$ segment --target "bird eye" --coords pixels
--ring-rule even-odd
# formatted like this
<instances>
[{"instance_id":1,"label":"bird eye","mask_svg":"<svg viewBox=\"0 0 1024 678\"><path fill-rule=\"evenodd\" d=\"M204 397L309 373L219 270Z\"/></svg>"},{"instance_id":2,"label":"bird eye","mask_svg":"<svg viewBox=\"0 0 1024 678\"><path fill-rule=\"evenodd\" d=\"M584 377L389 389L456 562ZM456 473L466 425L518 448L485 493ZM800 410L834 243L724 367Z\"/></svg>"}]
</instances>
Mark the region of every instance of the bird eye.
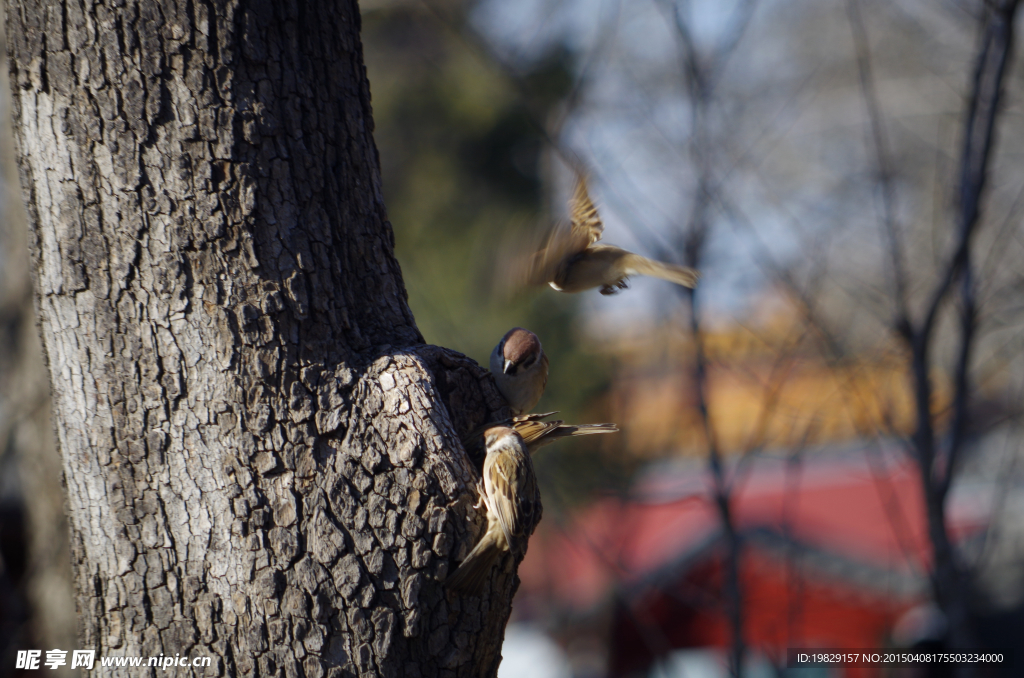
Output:
<instances>
[{"instance_id":1,"label":"bird eye","mask_svg":"<svg viewBox=\"0 0 1024 678\"><path fill-rule=\"evenodd\" d=\"M536 360L535 356L531 356L525 360L522 364L522 365L524 369L528 369L535 361Z\"/></svg>"}]
</instances>

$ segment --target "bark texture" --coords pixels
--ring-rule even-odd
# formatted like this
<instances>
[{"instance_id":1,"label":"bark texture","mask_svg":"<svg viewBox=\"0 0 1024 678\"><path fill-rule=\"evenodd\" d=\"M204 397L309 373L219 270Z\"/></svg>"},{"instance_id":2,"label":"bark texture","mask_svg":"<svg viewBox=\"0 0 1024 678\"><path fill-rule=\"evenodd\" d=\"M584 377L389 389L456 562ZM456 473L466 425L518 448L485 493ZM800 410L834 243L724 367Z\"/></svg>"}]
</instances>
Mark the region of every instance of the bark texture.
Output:
<instances>
[{"instance_id":1,"label":"bark texture","mask_svg":"<svg viewBox=\"0 0 1024 678\"><path fill-rule=\"evenodd\" d=\"M0 580L5 579L19 591L12 603L24 602L24 619L17 629L5 628L0 643L0 660L5 668L15 666L15 652L29 648L77 649L76 625L60 456L56 448L50 415L49 378L43 359L33 308L27 251L27 224L20 193L9 115L9 86L5 59L0 77L0 179L3 191L0 195ZM0 627L11 620L11 608L0 602ZM66 666L55 671L55 677L73 674Z\"/></svg>"},{"instance_id":2,"label":"bark texture","mask_svg":"<svg viewBox=\"0 0 1024 678\"><path fill-rule=\"evenodd\" d=\"M82 647L103 655L210 655L220 674L305 676L494 675L515 582L514 564L505 561L484 599L454 597L439 583L472 545L485 521L470 508L476 476L458 438L490 417L508 414L487 373L462 355L424 345L408 308L383 204L356 3L9 0L7 25L21 176L31 224L37 310L51 374L55 427L64 462Z\"/></svg>"}]
</instances>

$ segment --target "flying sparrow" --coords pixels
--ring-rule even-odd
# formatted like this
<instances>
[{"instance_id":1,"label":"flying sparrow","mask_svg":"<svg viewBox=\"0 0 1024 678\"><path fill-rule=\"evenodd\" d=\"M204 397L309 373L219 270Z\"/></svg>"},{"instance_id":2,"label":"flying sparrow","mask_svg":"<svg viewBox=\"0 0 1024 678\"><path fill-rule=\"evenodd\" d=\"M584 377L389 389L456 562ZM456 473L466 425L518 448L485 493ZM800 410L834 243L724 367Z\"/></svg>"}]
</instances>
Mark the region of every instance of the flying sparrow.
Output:
<instances>
[{"instance_id":1,"label":"flying sparrow","mask_svg":"<svg viewBox=\"0 0 1024 678\"><path fill-rule=\"evenodd\" d=\"M576 293L599 286L601 294L610 295L627 287L628 277L635 275L645 275L659 278L690 288L695 287L700 274L695 269L652 260L611 245L596 244L601 238L604 227L596 208L589 195L585 177L580 173L574 193L570 201L570 223L557 225L549 235L545 245L528 259L521 260L519 271L512 271L512 277L518 279L519 284L536 285L547 283L555 290L567 293Z\"/></svg>"},{"instance_id":2,"label":"flying sparrow","mask_svg":"<svg viewBox=\"0 0 1024 678\"><path fill-rule=\"evenodd\" d=\"M548 375L548 358L543 352L539 338L531 331L517 327L508 331L495 347L490 358L490 371L494 376L498 390L508 403L514 415L518 415L528 411L536 405L544 391Z\"/></svg>"},{"instance_id":3,"label":"flying sparrow","mask_svg":"<svg viewBox=\"0 0 1024 678\"><path fill-rule=\"evenodd\" d=\"M511 428L506 426L493 426L486 431L485 438L487 452L483 468L481 500L487 511L487 528L481 539L445 583L448 588L473 595L479 595L496 561L501 555L510 551L517 555L525 552L528 539L541 515L540 497L532 462L523 439Z\"/></svg>"}]
</instances>

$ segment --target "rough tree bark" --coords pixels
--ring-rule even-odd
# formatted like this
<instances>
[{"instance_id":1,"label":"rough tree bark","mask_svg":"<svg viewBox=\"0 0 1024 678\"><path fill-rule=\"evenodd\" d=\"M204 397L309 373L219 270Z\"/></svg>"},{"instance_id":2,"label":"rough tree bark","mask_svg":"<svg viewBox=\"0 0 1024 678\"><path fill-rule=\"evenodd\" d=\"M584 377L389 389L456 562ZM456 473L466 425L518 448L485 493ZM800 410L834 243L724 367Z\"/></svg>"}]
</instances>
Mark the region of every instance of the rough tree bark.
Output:
<instances>
[{"instance_id":1,"label":"rough tree bark","mask_svg":"<svg viewBox=\"0 0 1024 678\"><path fill-rule=\"evenodd\" d=\"M8 0L7 26L21 179L30 218L36 304L52 382L55 427L63 459L82 647L104 655L210 655L219 674L307 676L494 675L516 580L513 562L505 562L484 599L452 597L440 583L481 532L484 518L470 509L475 472L458 439L488 417L508 414L487 373L462 355L423 345L406 300L382 199L356 2L188 1Z\"/></svg>"},{"instance_id":2,"label":"rough tree bark","mask_svg":"<svg viewBox=\"0 0 1024 678\"><path fill-rule=\"evenodd\" d=\"M27 257L27 222L21 202L9 118L0 121L0 180L3 186L0 208L0 385L0 473L11 471L17 474L16 506L19 510L0 527L20 533L20 537L2 545L23 553L19 563L12 563L0 552L0 567L25 596L27 618L21 634L0 641L12 654L2 653L6 668L14 665L16 651L28 647L77 649L75 611L72 592L67 525L61 481L61 460L56 448L50 414L49 382L33 312L32 295ZM0 75L0 87L7 87L6 68ZM3 96L2 112L7 113L7 96ZM66 666L55 675L70 675Z\"/></svg>"},{"instance_id":3,"label":"rough tree bark","mask_svg":"<svg viewBox=\"0 0 1024 678\"><path fill-rule=\"evenodd\" d=\"M17 514L4 516L21 523L10 522L5 527L21 534L9 546L21 551L22 559L16 563L0 558L0 565L24 595L27 606L25 624L22 635L3 639L11 654L4 654L5 668L13 667L16 651L34 647L77 649L75 608L73 598L67 524L61 480L61 462L56 447L50 415L48 376L42 359L30 295L0 299L0 346L9 351L10 365L0 366L0 381L9 390L10 400L1 404L0 427L0 456L11 455L5 471L16 469L19 497ZM54 675L68 674L67 666Z\"/></svg>"}]
</instances>

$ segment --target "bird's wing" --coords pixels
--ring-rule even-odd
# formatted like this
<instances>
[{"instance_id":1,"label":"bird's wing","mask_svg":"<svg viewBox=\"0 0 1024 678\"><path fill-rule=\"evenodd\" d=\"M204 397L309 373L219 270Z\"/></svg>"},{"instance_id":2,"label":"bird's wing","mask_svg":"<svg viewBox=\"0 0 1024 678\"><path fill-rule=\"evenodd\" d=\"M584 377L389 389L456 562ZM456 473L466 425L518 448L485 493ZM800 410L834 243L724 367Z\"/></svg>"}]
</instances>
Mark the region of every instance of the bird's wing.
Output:
<instances>
[{"instance_id":1,"label":"bird's wing","mask_svg":"<svg viewBox=\"0 0 1024 678\"><path fill-rule=\"evenodd\" d=\"M564 438L595 434L612 433L619 430L615 424L608 423L594 424L582 424L578 425L568 424L559 421L557 426L551 427L555 430L546 430L527 439L527 432L519 431L532 453L536 453L540 448Z\"/></svg>"},{"instance_id":2,"label":"bird's wing","mask_svg":"<svg viewBox=\"0 0 1024 678\"><path fill-rule=\"evenodd\" d=\"M516 291L524 287L544 285L555 280L557 274L567 261L585 251L588 247L601 238L603 226L596 208L589 196L584 175L580 174L574 194L570 200L570 221L557 223L546 235L508 237L501 250L510 254L499 259L498 272L499 285L508 293Z\"/></svg>"},{"instance_id":3,"label":"bird's wing","mask_svg":"<svg viewBox=\"0 0 1024 678\"><path fill-rule=\"evenodd\" d=\"M592 240L586 232L577 229L574 223L567 224L560 221L549 233L545 244L530 259L530 268L528 280L530 284L545 284L555 279L556 274L565 261L581 253L591 244Z\"/></svg>"},{"instance_id":4,"label":"bird's wing","mask_svg":"<svg viewBox=\"0 0 1024 678\"><path fill-rule=\"evenodd\" d=\"M572 235L579 241L587 243L584 248L599 240L603 233L603 225L597 210L590 197L587 186L586 175L580 174L572 197L569 203Z\"/></svg>"},{"instance_id":5,"label":"bird's wing","mask_svg":"<svg viewBox=\"0 0 1024 678\"><path fill-rule=\"evenodd\" d=\"M521 532L528 535L533 533L542 516L542 504L536 475L528 452L523 462L527 469L519 474L520 488L517 495L520 499L518 511L519 517L519 528ZM526 539L516 546L526 549Z\"/></svg>"},{"instance_id":6,"label":"bird's wing","mask_svg":"<svg viewBox=\"0 0 1024 678\"><path fill-rule=\"evenodd\" d=\"M559 413L556 411L551 412L522 414L508 419L496 421L489 421L478 426L461 438L464 448L468 452L479 452L483 449L486 455L485 444L485 434L488 429L494 426L507 426L512 427L518 431L518 422L534 422L542 420Z\"/></svg>"},{"instance_id":7,"label":"bird's wing","mask_svg":"<svg viewBox=\"0 0 1024 678\"><path fill-rule=\"evenodd\" d=\"M489 507L497 519L510 550L514 545L513 536L520 530L518 509L519 501L518 493L519 489L519 471L516 467L518 460L513 451L504 450L492 456L493 461L485 466L485 486Z\"/></svg>"},{"instance_id":8,"label":"bird's wing","mask_svg":"<svg viewBox=\"0 0 1024 678\"><path fill-rule=\"evenodd\" d=\"M507 238L500 248L503 254L497 261L496 276L498 287L507 294L514 293L525 287L545 285L554 279L563 262L585 250L590 241L573 231L571 224L559 223L545 233L538 233L532 236L519 234Z\"/></svg>"},{"instance_id":9,"label":"bird's wing","mask_svg":"<svg viewBox=\"0 0 1024 678\"><path fill-rule=\"evenodd\" d=\"M514 422L513 426L516 432L521 436L528 447L534 444L546 435L563 424L562 420L548 421L527 420Z\"/></svg>"},{"instance_id":10,"label":"bird's wing","mask_svg":"<svg viewBox=\"0 0 1024 678\"><path fill-rule=\"evenodd\" d=\"M511 423L531 421L539 421L559 413L556 411L551 411L553 412L539 413L533 413L516 416L512 418ZM504 425L509 425L508 422L503 422Z\"/></svg>"}]
</instances>

